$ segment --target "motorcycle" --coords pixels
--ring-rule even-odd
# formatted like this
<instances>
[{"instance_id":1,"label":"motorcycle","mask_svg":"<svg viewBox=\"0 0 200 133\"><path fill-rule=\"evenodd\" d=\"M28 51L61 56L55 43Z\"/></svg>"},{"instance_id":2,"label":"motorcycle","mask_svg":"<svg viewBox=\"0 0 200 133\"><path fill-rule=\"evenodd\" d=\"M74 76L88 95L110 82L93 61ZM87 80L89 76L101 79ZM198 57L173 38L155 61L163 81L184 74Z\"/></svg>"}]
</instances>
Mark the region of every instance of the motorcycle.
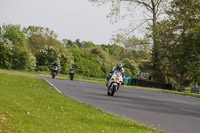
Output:
<instances>
[{"instance_id":1,"label":"motorcycle","mask_svg":"<svg viewBox=\"0 0 200 133\"><path fill-rule=\"evenodd\" d=\"M70 79L73 80L74 76L74 70L72 68L69 72Z\"/></svg>"},{"instance_id":2,"label":"motorcycle","mask_svg":"<svg viewBox=\"0 0 200 133\"><path fill-rule=\"evenodd\" d=\"M73 80L74 76L75 75L70 75L70 79Z\"/></svg>"},{"instance_id":3,"label":"motorcycle","mask_svg":"<svg viewBox=\"0 0 200 133\"><path fill-rule=\"evenodd\" d=\"M122 84L123 80L122 73L119 71L115 71L112 75L108 82L107 87L107 95L113 96L115 92L119 90L119 86Z\"/></svg>"},{"instance_id":4,"label":"motorcycle","mask_svg":"<svg viewBox=\"0 0 200 133\"><path fill-rule=\"evenodd\" d=\"M57 74L58 68L57 66L53 66L52 69L52 78L54 79Z\"/></svg>"}]
</instances>

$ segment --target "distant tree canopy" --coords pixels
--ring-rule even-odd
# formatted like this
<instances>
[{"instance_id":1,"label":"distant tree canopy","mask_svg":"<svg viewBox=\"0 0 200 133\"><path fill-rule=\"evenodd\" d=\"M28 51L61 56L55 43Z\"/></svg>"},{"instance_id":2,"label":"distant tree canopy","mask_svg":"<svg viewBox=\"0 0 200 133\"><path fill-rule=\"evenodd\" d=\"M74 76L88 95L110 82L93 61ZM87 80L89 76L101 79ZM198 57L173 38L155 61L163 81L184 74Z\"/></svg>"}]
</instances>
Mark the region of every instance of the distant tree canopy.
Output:
<instances>
[{"instance_id":1,"label":"distant tree canopy","mask_svg":"<svg viewBox=\"0 0 200 133\"><path fill-rule=\"evenodd\" d=\"M27 70L49 70L50 66L56 61L60 64L60 73L68 73L68 71L71 66L75 67L77 74L85 76L106 78L108 76L108 72L119 62L123 62L126 71L126 75L129 76L135 75L139 73L138 66L132 61L132 57L131 52L129 53L122 47L115 44L113 45L96 45L90 41L81 41L77 38L74 42L69 39L63 39L61 42L56 39L57 35L53 31L48 28L37 26L29 26L22 29L20 25L11 25L13 24L6 25L4 24L0 29L0 40L1 38L0 47L0 51L1 59L0 66L1 68ZM128 57L128 58L123 61L124 57Z\"/></svg>"},{"instance_id":2,"label":"distant tree canopy","mask_svg":"<svg viewBox=\"0 0 200 133\"><path fill-rule=\"evenodd\" d=\"M28 47L27 42L25 38L25 36L22 30L20 25L13 25L11 24L7 25L3 24L3 25L1 28L1 32L0 38L1 36L0 49L0 67L2 68L6 68L10 69L10 68L14 69L23 70L34 70L36 65L36 61L35 58L29 50Z\"/></svg>"}]
</instances>

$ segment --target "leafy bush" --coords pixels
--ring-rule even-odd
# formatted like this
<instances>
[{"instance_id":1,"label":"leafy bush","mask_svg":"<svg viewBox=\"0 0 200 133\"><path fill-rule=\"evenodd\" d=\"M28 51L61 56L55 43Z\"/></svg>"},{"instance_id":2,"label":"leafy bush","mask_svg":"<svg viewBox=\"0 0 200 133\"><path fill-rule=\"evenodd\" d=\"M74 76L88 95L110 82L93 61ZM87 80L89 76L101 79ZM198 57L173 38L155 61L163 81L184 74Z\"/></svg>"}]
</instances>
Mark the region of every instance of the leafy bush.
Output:
<instances>
[{"instance_id":1,"label":"leafy bush","mask_svg":"<svg viewBox=\"0 0 200 133\"><path fill-rule=\"evenodd\" d=\"M12 57L11 59L12 53L12 49L13 47L12 42L7 39L4 41L3 39L1 43L0 41L0 66L1 68L5 68L10 69L12 65L12 59L11 61Z\"/></svg>"},{"instance_id":2,"label":"leafy bush","mask_svg":"<svg viewBox=\"0 0 200 133\"><path fill-rule=\"evenodd\" d=\"M46 66L38 66L37 70L40 71L49 71L49 68Z\"/></svg>"},{"instance_id":3,"label":"leafy bush","mask_svg":"<svg viewBox=\"0 0 200 133\"><path fill-rule=\"evenodd\" d=\"M94 55L90 52L86 50L75 49L71 50L71 51L74 57L74 67L76 71L76 73L82 76L90 77L101 78L105 78L106 76L105 72L101 69L101 64L99 64L95 58L95 55Z\"/></svg>"},{"instance_id":4,"label":"leafy bush","mask_svg":"<svg viewBox=\"0 0 200 133\"><path fill-rule=\"evenodd\" d=\"M60 63L60 59L59 61L60 53L58 48L55 48L51 46L45 45L45 48L40 50L41 51L37 53L36 56L37 62L37 66L46 66L50 67L55 61L57 61L59 65ZM59 67L60 69L60 66Z\"/></svg>"}]
</instances>

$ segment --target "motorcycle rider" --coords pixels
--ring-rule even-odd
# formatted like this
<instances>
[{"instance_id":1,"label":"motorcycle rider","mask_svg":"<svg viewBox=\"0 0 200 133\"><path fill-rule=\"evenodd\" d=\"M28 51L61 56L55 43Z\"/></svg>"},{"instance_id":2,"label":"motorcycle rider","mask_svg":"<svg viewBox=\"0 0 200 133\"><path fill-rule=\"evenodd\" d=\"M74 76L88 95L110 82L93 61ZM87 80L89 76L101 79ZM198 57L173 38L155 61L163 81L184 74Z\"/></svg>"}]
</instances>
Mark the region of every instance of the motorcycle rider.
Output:
<instances>
[{"instance_id":1,"label":"motorcycle rider","mask_svg":"<svg viewBox=\"0 0 200 133\"><path fill-rule=\"evenodd\" d=\"M51 70L51 74L53 70L53 68L55 65L58 69L56 72L56 76L59 69L59 68L57 61L55 61L52 65Z\"/></svg>"},{"instance_id":2,"label":"motorcycle rider","mask_svg":"<svg viewBox=\"0 0 200 133\"><path fill-rule=\"evenodd\" d=\"M107 74L109 74L107 78L107 82L106 87L108 84L108 82L111 77L113 73L113 72L118 71L120 71L122 74L123 79L125 79L125 71L122 67L122 63L117 63L117 65L111 69L111 71Z\"/></svg>"},{"instance_id":3,"label":"motorcycle rider","mask_svg":"<svg viewBox=\"0 0 200 133\"><path fill-rule=\"evenodd\" d=\"M74 75L74 69L71 67L69 70L69 75Z\"/></svg>"}]
</instances>

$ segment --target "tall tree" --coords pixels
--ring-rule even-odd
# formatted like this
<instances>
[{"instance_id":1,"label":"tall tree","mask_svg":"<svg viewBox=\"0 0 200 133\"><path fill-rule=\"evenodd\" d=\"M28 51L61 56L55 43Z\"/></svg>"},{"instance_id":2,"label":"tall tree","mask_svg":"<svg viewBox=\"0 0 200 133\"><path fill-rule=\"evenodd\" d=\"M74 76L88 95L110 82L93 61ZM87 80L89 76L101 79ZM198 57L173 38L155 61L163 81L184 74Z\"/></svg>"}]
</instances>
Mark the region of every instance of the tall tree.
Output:
<instances>
[{"instance_id":1,"label":"tall tree","mask_svg":"<svg viewBox=\"0 0 200 133\"><path fill-rule=\"evenodd\" d=\"M153 71L153 75L155 80L159 80L159 75L160 75L158 70L159 66L159 52L158 36L156 35L157 23L159 19L159 17L164 11L167 7L169 2L169 0L90 0L88 1L99 3L100 5L108 2L112 2L112 6L111 11L109 17L120 18L117 16L120 16L120 7L125 6L126 6L127 10L132 14L136 12L134 9L137 7L142 7L143 10L144 8L144 21L141 23L140 23L138 27L147 22L151 31L151 36L153 44L152 49L152 58L153 68L152 66ZM131 31L126 34L129 34L134 31L137 27L134 27Z\"/></svg>"},{"instance_id":2,"label":"tall tree","mask_svg":"<svg viewBox=\"0 0 200 133\"><path fill-rule=\"evenodd\" d=\"M59 43L56 39L57 35L53 30L51 30L48 28L37 26L29 26L26 28L24 27L23 31L24 31L26 38L28 41L28 45L31 50L32 50L33 54L35 54L35 53L40 51L38 50L45 48L45 45L55 46L59 47L60 45L61 47L60 42Z\"/></svg>"},{"instance_id":3,"label":"tall tree","mask_svg":"<svg viewBox=\"0 0 200 133\"><path fill-rule=\"evenodd\" d=\"M200 50L199 44L200 38L200 1L198 0L191 1L189 0L173 0L171 3L171 8L167 11L169 18L163 21L157 25L157 31L156 33L159 37L159 42L160 56L159 56L163 74L168 75L167 80L171 79L170 83L171 82L177 83L180 85L188 85L192 83L192 79L199 83L198 78L199 71L198 66Z\"/></svg>"},{"instance_id":4,"label":"tall tree","mask_svg":"<svg viewBox=\"0 0 200 133\"><path fill-rule=\"evenodd\" d=\"M35 62L36 62L34 57L30 52L28 49L27 44L27 42L24 34L22 30L20 25L15 25L11 24L7 25L3 24L1 31L1 35L2 43L0 43L1 47L0 50L4 61L3 62L3 66L1 63L1 67L8 68L24 70L34 70L35 68ZM3 54L3 52L6 52L6 54Z\"/></svg>"},{"instance_id":5,"label":"tall tree","mask_svg":"<svg viewBox=\"0 0 200 133\"><path fill-rule=\"evenodd\" d=\"M26 47L27 45L27 44L24 33L23 32L21 29L21 26L19 25L15 25L11 24L7 25L3 24L1 34L2 32L2 37L5 39L7 39L11 41L14 46L19 47Z\"/></svg>"},{"instance_id":6,"label":"tall tree","mask_svg":"<svg viewBox=\"0 0 200 133\"><path fill-rule=\"evenodd\" d=\"M186 0L174 0L171 4L172 8L169 11L171 23L172 23L174 27L174 31L177 35L177 36L171 51L173 52L171 56L171 60L172 62L171 64L172 68L176 68L176 71L174 71L180 75L178 79L181 85L188 85L192 82L190 80L192 79L199 83L200 85L200 81L196 80L199 79L194 75L199 75L199 71L197 68L199 62L200 48L200 29L200 1L198 0L192 0L194 1Z\"/></svg>"}]
</instances>

